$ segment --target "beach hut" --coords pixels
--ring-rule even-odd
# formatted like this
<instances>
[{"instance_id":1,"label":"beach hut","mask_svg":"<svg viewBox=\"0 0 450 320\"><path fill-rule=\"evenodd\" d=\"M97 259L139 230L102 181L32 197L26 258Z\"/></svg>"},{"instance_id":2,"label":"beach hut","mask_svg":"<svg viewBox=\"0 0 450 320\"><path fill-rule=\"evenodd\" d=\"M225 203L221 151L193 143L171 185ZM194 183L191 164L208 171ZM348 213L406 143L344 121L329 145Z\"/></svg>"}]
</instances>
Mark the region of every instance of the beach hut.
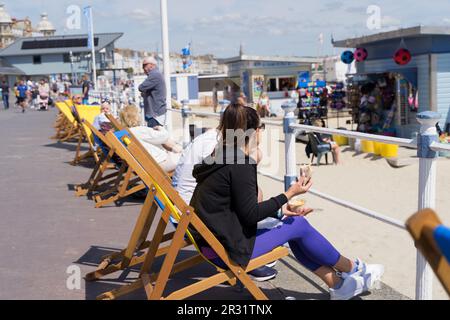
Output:
<instances>
[{"instance_id":1,"label":"beach hut","mask_svg":"<svg viewBox=\"0 0 450 320\"><path fill-rule=\"evenodd\" d=\"M333 41L334 46L340 48L352 48L361 52L368 52L356 64L357 73L350 76L353 80L361 84L365 81L379 82L383 86L389 86L392 82L393 104L384 107L385 115L382 126L390 123L397 137L411 138L419 130L419 125L416 120L416 113L426 111L436 111L442 115L439 123L442 129L450 131L450 28L442 27L432 27L420 26L338 41Z\"/></svg>"}]
</instances>

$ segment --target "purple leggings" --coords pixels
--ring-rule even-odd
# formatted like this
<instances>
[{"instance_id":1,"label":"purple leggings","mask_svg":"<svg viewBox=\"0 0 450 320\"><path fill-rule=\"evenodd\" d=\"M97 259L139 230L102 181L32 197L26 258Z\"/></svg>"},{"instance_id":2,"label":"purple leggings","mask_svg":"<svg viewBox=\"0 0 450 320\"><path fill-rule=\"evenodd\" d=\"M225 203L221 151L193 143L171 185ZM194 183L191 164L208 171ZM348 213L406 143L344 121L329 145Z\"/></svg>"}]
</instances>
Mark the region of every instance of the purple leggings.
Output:
<instances>
[{"instance_id":1,"label":"purple leggings","mask_svg":"<svg viewBox=\"0 0 450 320\"><path fill-rule=\"evenodd\" d=\"M272 229L263 229L258 231L252 255L252 259L256 258L270 252L274 249L288 243L297 260L310 271L314 272L323 266L332 267L336 265L341 256L339 252L315 229L309 223L304 217L290 217L283 220L283 224ZM203 253L214 263L219 266L226 267L220 258L209 248L202 248Z\"/></svg>"},{"instance_id":2,"label":"purple leggings","mask_svg":"<svg viewBox=\"0 0 450 320\"><path fill-rule=\"evenodd\" d=\"M290 217L283 220L283 224L270 230L259 230L252 255L252 259L263 255L288 242L291 249L297 260L308 269L313 272L324 266L332 267L336 265L341 256L339 252L315 229L314 229L304 217Z\"/></svg>"}]
</instances>

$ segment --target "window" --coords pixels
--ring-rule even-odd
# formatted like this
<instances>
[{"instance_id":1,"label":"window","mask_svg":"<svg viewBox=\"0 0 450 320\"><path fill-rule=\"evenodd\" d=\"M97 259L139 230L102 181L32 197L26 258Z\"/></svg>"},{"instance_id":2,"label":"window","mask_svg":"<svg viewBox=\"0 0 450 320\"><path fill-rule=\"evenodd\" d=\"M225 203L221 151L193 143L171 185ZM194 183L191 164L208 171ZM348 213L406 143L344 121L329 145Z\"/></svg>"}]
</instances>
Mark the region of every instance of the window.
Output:
<instances>
[{"instance_id":1,"label":"window","mask_svg":"<svg viewBox=\"0 0 450 320\"><path fill-rule=\"evenodd\" d=\"M67 54L63 54L63 63L71 63L71 61L70 54L66 53ZM81 58L79 54L73 54L72 58L74 63L76 63L81 61Z\"/></svg>"},{"instance_id":2,"label":"window","mask_svg":"<svg viewBox=\"0 0 450 320\"><path fill-rule=\"evenodd\" d=\"M40 55L36 55L34 56L33 57L33 64L41 64L42 62L41 56Z\"/></svg>"},{"instance_id":3,"label":"window","mask_svg":"<svg viewBox=\"0 0 450 320\"><path fill-rule=\"evenodd\" d=\"M87 47L88 43L88 38L72 38L70 39L61 39L45 40L41 40L23 41L22 46L22 50L37 49L47 49L60 48ZM99 40L97 36L94 40L95 46L98 46Z\"/></svg>"}]
</instances>

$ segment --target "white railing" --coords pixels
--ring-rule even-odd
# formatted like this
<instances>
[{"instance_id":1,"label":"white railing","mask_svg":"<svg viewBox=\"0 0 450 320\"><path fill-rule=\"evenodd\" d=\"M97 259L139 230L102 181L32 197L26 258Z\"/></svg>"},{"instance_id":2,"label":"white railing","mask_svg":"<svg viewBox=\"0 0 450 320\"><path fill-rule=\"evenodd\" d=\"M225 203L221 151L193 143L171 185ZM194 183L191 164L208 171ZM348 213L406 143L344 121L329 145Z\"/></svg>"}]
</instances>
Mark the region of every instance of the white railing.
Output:
<instances>
[{"instance_id":1,"label":"white railing","mask_svg":"<svg viewBox=\"0 0 450 320\"><path fill-rule=\"evenodd\" d=\"M123 107L131 102L130 99L134 100L132 93L127 99L121 95L120 91L116 90L91 90L89 93L89 104L101 104L104 99L109 99L111 106L111 113L117 116L120 111Z\"/></svg>"},{"instance_id":2,"label":"white railing","mask_svg":"<svg viewBox=\"0 0 450 320\"><path fill-rule=\"evenodd\" d=\"M436 196L436 162L439 151L450 151L450 144L437 143L438 137L435 125L440 119L439 114L432 112L419 113L417 119L421 126L417 139L413 140L390 137L343 130L339 130L317 127L296 124L296 119L294 115L296 104L288 103L282 106L285 114L282 124L281 122L263 120L266 125L282 126L285 137L285 179L262 172L258 173L284 183L286 191L296 180L298 171L296 163L296 136L299 131L321 133L389 144L418 149L419 165L419 186L418 209L435 208ZM316 190L310 190L311 194L377 220L403 230L407 229L404 222L344 200L325 194ZM432 300L432 290L433 272L423 256L417 250L416 275L416 300ZM220 114L205 112L198 112L190 110L188 106L189 101L183 101L183 106L181 111L183 131L183 145L185 146L190 142L189 117L193 115L207 117L220 118L229 101L221 101L222 110Z\"/></svg>"}]
</instances>

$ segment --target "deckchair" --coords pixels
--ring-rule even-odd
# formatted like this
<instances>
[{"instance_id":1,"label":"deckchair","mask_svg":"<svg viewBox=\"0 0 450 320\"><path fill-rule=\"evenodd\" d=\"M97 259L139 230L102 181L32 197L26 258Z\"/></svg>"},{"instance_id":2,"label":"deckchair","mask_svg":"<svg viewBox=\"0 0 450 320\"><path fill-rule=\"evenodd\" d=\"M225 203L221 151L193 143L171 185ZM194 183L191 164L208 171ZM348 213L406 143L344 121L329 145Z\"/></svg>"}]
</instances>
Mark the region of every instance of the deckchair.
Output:
<instances>
[{"instance_id":1,"label":"deckchair","mask_svg":"<svg viewBox=\"0 0 450 320\"><path fill-rule=\"evenodd\" d=\"M131 235L130 239L126 248L120 252L104 256L96 271L86 274L85 279L88 281L95 281L107 275L127 269L140 264L144 262L146 255L147 254L140 252L150 247L152 241L147 241L150 228L155 218L158 209L164 210L163 203L156 197L156 188L151 188L148 193L145 200L135 227ZM119 154L125 150L124 147L117 137L121 135L116 135L112 142L105 138L111 150L115 150L119 145ZM162 244L173 239L174 231L163 235L161 242ZM165 255L168 251L168 246L157 249L155 257ZM121 131L131 139L135 139L130 132ZM185 239L183 247L191 245L189 239ZM196 259L187 259L190 261ZM162 172L163 176L166 173ZM139 143L136 139L138 145Z\"/></svg>"},{"instance_id":2,"label":"deckchair","mask_svg":"<svg viewBox=\"0 0 450 320\"><path fill-rule=\"evenodd\" d=\"M225 249L219 241L196 214L193 208L187 205L181 197L175 190L159 166L145 150L135 140L123 137L123 145L110 132L106 135L113 142L117 150L121 149L122 155L149 188L154 191L162 203L164 209L140 270L139 280L99 296L98 299L114 299L144 287L148 299L156 300L165 299L172 299L177 300L187 298L225 282L235 285L238 278L255 299L267 300L267 297L251 279L247 273L255 269L282 258L289 254L288 249L284 247L278 247L271 252L255 259L251 260L246 269L231 261ZM187 286L163 296L170 276L183 270L188 269L202 262L206 262L213 265L217 271L215 275ZM156 257L157 250L164 238L164 232L171 216L176 220L178 224L159 272L151 273L152 267ZM215 265L204 256L193 238L189 228L194 228L217 254L226 266L225 269ZM175 263L176 258L185 243L186 236L196 249L197 253L194 257Z\"/></svg>"},{"instance_id":3,"label":"deckchair","mask_svg":"<svg viewBox=\"0 0 450 320\"><path fill-rule=\"evenodd\" d=\"M91 131L94 137L98 139L98 143L102 152L102 154L87 182L83 184L79 185L75 187L76 196L84 196L86 195L91 196L93 192L106 187L110 186L113 181L112 179L117 179L119 172L118 170L108 175L104 176L105 172L109 169L115 169L118 163L113 163L115 154L114 150L109 143L104 134L97 130L92 124L87 121L83 120L83 124L85 124ZM102 184L100 187L100 182Z\"/></svg>"},{"instance_id":4,"label":"deckchair","mask_svg":"<svg viewBox=\"0 0 450 320\"><path fill-rule=\"evenodd\" d=\"M57 133L53 138L58 139L61 143L71 139L78 137L80 133L78 129L78 124L75 118L72 113L70 106L65 102L57 102L56 105L60 112L63 117L60 127L57 128Z\"/></svg>"},{"instance_id":5,"label":"deckchair","mask_svg":"<svg viewBox=\"0 0 450 320\"><path fill-rule=\"evenodd\" d=\"M110 138L105 137L111 147L110 152L112 157L115 153L122 161L121 165L115 178L112 186L107 190L94 195L93 198L95 202L95 207L99 208L112 203L116 203L118 201L145 189L146 187L141 181L141 180L135 173L123 157L121 152L116 149L114 145L111 145ZM129 132L121 130L111 134L116 138L128 133Z\"/></svg>"},{"instance_id":6,"label":"deckchair","mask_svg":"<svg viewBox=\"0 0 450 320\"><path fill-rule=\"evenodd\" d=\"M406 223L406 227L413 238L416 246L427 260L444 287L450 297L450 228L443 226L441 221L435 212L431 209L427 209L414 214Z\"/></svg>"},{"instance_id":7,"label":"deckchair","mask_svg":"<svg viewBox=\"0 0 450 320\"><path fill-rule=\"evenodd\" d=\"M93 157L96 163L98 163L99 159L96 148L94 146L94 139L91 129L86 125L86 121L92 124L96 116L98 116L101 112L100 106L75 105L76 114L74 116L77 122L80 132L76 152L74 159L71 164L76 165L83 160L89 157ZM89 150L83 154L81 154L81 146L85 138L88 144Z\"/></svg>"}]
</instances>

